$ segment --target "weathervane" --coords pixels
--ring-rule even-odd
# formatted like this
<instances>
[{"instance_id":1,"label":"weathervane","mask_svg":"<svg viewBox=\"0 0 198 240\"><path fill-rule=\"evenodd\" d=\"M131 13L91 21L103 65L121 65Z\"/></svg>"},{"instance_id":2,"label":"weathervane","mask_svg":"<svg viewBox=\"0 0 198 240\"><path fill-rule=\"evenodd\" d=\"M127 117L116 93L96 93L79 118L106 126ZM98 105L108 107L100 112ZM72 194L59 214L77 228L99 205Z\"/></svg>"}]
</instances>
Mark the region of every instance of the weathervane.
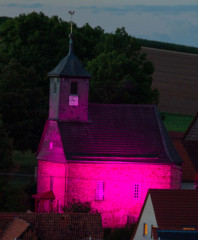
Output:
<instances>
[{"instance_id":1,"label":"weathervane","mask_svg":"<svg viewBox=\"0 0 198 240\"><path fill-rule=\"evenodd\" d=\"M72 16L74 15L75 11L70 11L68 12L71 16L71 34L72 32L72 24L73 26Z\"/></svg>"}]
</instances>

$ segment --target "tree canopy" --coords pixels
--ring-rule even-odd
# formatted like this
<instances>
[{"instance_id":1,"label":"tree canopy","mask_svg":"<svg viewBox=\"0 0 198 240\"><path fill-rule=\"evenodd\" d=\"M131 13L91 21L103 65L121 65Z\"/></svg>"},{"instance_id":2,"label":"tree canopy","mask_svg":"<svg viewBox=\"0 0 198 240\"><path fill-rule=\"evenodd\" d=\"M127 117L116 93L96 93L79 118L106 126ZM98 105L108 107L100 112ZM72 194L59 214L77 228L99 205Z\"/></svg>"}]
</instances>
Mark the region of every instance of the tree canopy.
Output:
<instances>
[{"instance_id":1,"label":"tree canopy","mask_svg":"<svg viewBox=\"0 0 198 240\"><path fill-rule=\"evenodd\" d=\"M70 24L55 16L51 17L46 16L42 13L36 13L34 12L27 15L23 14L17 17L5 20L0 26L0 113L7 131L14 140L14 147L20 150L24 150L29 148L35 151L39 141L46 117L47 119L48 106L49 82L47 78L47 72L51 71L68 52L69 42L68 36L70 29ZM129 103L152 104L158 102L158 91L151 88L152 80L152 74L154 70L152 63L147 60L145 55L141 53L141 47L135 38L127 34L124 28L117 29L114 33L105 33L101 27L92 28L89 24L79 27L75 24L73 25L74 41L74 52L83 63L85 67L93 76L90 81L90 101L100 103Z\"/></svg>"}]
</instances>

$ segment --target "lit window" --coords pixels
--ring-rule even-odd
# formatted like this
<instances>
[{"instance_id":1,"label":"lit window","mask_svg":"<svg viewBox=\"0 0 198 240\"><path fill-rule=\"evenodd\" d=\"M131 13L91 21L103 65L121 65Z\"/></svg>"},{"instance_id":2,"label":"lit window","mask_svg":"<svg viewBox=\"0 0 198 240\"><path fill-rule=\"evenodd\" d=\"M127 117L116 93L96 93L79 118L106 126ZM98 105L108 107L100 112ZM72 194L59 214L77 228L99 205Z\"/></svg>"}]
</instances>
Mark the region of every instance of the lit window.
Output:
<instances>
[{"instance_id":1,"label":"lit window","mask_svg":"<svg viewBox=\"0 0 198 240\"><path fill-rule=\"evenodd\" d=\"M72 82L71 84L71 88L70 93L76 95L77 95L78 86L77 82Z\"/></svg>"},{"instance_id":2,"label":"lit window","mask_svg":"<svg viewBox=\"0 0 198 240\"><path fill-rule=\"evenodd\" d=\"M104 181L97 181L96 184L96 195L95 200L99 200L100 201L104 200Z\"/></svg>"},{"instance_id":3,"label":"lit window","mask_svg":"<svg viewBox=\"0 0 198 240\"><path fill-rule=\"evenodd\" d=\"M53 142L50 142L50 149L53 149Z\"/></svg>"},{"instance_id":4,"label":"lit window","mask_svg":"<svg viewBox=\"0 0 198 240\"><path fill-rule=\"evenodd\" d=\"M135 199L139 198L139 184L135 184L134 187L134 197Z\"/></svg>"},{"instance_id":5,"label":"lit window","mask_svg":"<svg viewBox=\"0 0 198 240\"><path fill-rule=\"evenodd\" d=\"M148 225L145 223L144 222L143 234L145 237L148 233Z\"/></svg>"}]
</instances>

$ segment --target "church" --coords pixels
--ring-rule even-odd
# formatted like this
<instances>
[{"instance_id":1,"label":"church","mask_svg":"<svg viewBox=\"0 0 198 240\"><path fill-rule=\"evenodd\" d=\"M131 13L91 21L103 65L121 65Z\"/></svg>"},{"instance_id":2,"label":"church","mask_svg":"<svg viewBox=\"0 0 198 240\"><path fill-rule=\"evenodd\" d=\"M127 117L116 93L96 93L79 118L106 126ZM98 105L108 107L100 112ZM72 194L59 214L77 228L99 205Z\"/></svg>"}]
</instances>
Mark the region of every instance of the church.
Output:
<instances>
[{"instance_id":1,"label":"church","mask_svg":"<svg viewBox=\"0 0 198 240\"><path fill-rule=\"evenodd\" d=\"M50 80L49 116L46 122L37 152L36 157L38 161L37 184L37 192L34 196L36 204L35 212L62 212L64 207L73 201L90 202L91 208L101 213L103 227L122 227L137 220L147 193L149 189L181 189L182 161L175 149L169 136L164 126L157 107L153 105L111 104L97 104L88 102L90 74L85 69L80 61L74 53L72 35L70 34L69 52L52 71L47 74Z\"/></svg>"}]
</instances>

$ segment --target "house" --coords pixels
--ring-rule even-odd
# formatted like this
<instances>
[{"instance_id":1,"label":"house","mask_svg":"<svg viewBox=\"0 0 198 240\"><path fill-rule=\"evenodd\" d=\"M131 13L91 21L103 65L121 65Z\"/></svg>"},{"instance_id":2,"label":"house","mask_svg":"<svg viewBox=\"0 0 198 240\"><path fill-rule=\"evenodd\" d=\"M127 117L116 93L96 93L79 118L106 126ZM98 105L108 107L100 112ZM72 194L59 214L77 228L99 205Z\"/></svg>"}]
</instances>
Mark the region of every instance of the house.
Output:
<instances>
[{"instance_id":1,"label":"house","mask_svg":"<svg viewBox=\"0 0 198 240\"><path fill-rule=\"evenodd\" d=\"M91 236L91 239L103 239L103 234L102 223L100 214L80 213L82 214L70 213L66 213L59 214L51 213L45 214L47 213L11 213L5 212L7 213L0 212L0 240L11 240L15 239L26 240L66 240L64 239L70 240L89 239Z\"/></svg>"},{"instance_id":2,"label":"house","mask_svg":"<svg viewBox=\"0 0 198 240\"><path fill-rule=\"evenodd\" d=\"M173 141L175 147L180 156L183 160L182 175L182 189L198 189L198 114L196 114L192 122L185 133L184 133L171 132L169 133Z\"/></svg>"},{"instance_id":3,"label":"house","mask_svg":"<svg viewBox=\"0 0 198 240\"><path fill-rule=\"evenodd\" d=\"M155 68L155 73L154 71L153 78L152 87L158 89L160 93L159 103L158 107L161 112L175 113L187 115L195 115L197 111L198 101L198 96L197 92L198 86L198 67L198 54L185 53L181 52L152 48L146 47L142 47L142 52L146 53L148 60L152 61Z\"/></svg>"},{"instance_id":4,"label":"house","mask_svg":"<svg viewBox=\"0 0 198 240\"><path fill-rule=\"evenodd\" d=\"M154 189L150 189L145 200L141 213L138 220L137 225L131 240L156 239L193 239L198 239L198 221L197 223L198 215L198 191L190 190L180 190Z\"/></svg>"},{"instance_id":5,"label":"house","mask_svg":"<svg viewBox=\"0 0 198 240\"><path fill-rule=\"evenodd\" d=\"M61 212L62 208L74 200L84 202L89 201L92 208L101 213L103 227L121 227L128 223L136 222L148 190L150 188L181 189L181 167L182 161L175 149L162 121L156 106L146 105L134 105L92 104L88 103L89 84L90 74L86 71L73 51L72 35L70 35L69 53L48 75L50 79L49 116L46 122L36 156L38 161L37 194L33 196L37 199L36 212ZM39 198L51 190L55 197L52 208L51 199L40 202Z\"/></svg>"}]
</instances>

